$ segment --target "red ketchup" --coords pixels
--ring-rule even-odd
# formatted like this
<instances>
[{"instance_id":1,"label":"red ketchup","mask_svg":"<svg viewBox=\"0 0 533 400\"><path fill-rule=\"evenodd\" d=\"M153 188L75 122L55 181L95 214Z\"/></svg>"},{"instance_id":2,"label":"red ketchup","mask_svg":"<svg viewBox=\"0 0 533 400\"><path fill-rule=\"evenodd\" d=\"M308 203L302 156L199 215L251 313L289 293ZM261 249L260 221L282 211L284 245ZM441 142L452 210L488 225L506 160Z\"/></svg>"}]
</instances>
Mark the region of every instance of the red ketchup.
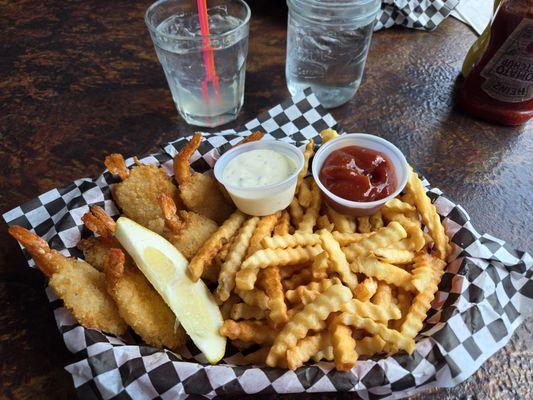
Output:
<instances>
[{"instance_id":1,"label":"red ketchup","mask_svg":"<svg viewBox=\"0 0 533 400\"><path fill-rule=\"evenodd\" d=\"M533 0L504 0L497 11L490 30L490 39L484 54L467 77L458 99L461 106L470 114L489 121L511 126L526 123L533 115Z\"/></svg>"},{"instance_id":2,"label":"red ketchup","mask_svg":"<svg viewBox=\"0 0 533 400\"><path fill-rule=\"evenodd\" d=\"M391 162L383 153L370 149L357 146L349 146L334 151L327 157L320 171L319 179L330 192L344 199L357 202L369 202L385 198L395 191L397 182L394 170Z\"/></svg>"}]
</instances>

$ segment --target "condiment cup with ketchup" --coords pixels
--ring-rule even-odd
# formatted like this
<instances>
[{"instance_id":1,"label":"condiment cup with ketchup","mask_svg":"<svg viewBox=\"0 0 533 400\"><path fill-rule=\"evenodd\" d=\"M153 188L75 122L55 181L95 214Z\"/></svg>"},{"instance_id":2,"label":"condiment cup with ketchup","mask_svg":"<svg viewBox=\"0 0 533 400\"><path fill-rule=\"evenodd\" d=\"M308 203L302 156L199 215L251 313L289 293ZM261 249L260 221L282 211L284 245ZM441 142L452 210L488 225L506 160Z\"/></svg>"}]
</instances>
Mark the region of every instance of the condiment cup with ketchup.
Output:
<instances>
[{"instance_id":1,"label":"condiment cup with ketchup","mask_svg":"<svg viewBox=\"0 0 533 400\"><path fill-rule=\"evenodd\" d=\"M312 174L323 194L325 200L331 208L343 214L358 216L365 216L374 214L389 200L397 196L406 185L409 173L407 161L401 151L390 142L375 135L359 133L341 135L323 144L315 154L312 166Z\"/></svg>"},{"instance_id":2,"label":"condiment cup with ketchup","mask_svg":"<svg viewBox=\"0 0 533 400\"><path fill-rule=\"evenodd\" d=\"M258 216L263 216L271 214L288 207L294 196L298 174L303 169L304 159L302 152L296 147L288 143L274 140L261 140L240 145L224 153L217 161L214 168L214 174L217 180L225 187L238 209L249 215Z\"/></svg>"}]
</instances>

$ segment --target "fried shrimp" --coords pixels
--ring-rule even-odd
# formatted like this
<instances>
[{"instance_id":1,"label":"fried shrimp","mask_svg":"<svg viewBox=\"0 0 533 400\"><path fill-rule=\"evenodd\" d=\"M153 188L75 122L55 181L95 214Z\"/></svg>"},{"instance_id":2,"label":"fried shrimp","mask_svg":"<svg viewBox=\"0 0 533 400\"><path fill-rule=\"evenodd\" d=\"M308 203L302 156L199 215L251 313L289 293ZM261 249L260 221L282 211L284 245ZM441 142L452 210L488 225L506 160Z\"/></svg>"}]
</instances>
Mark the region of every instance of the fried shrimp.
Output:
<instances>
[{"instance_id":1,"label":"fried shrimp","mask_svg":"<svg viewBox=\"0 0 533 400\"><path fill-rule=\"evenodd\" d=\"M122 210L126 216L159 234L161 234L164 228L164 220L159 202L159 195L162 193L166 194L172 198L174 202L181 206L178 190L173 183L171 177L166 174L162 169L152 165L143 164L139 162L130 170L127 169L124 159L120 154L112 154L105 158L105 164L109 171L119 176L123 181L114 186L113 191L113 196L117 204Z\"/></svg>"},{"instance_id":2,"label":"fried shrimp","mask_svg":"<svg viewBox=\"0 0 533 400\"><path fill-rule=\"evenodd\" d=\"M217 231L218 227L217 223L210 219L202 215L192 211L177 211L176 205L170 197L165 194L161 194L160 199L161 206L165 220L165 228L162 234L169 241L189 260L193 258L205 241Z\"/></svg>"},{"instance_id":3,"label":"fried shrimp","mask_svg":"<svg viewBox=\"0 0 533 400\"><path fill-rule=\"evenodd\" d=\"M114 237L110 238L105 238L100 236L98 237L91 237L80 241L77 245L78 249L82 250L86 262L93 266L95 268L100 271L104 271L104 259L108 252L112 248L121 248L120 244Z\"/></svg>"},{"instance_id":4,"label":"fried shrimp","mask_svg":"<svg viewBox=\"0 0 533 400\"><path fill-rule=\"evenodd\" d=\"M185 206L191 211L195 212L213 220L220 224L226 220L234 210L233 204L226 198L213 178L191 170L190 165L190 158L200 145L202 138L200 134L196 133L193 137L174 158L174 170L176 179L179 185L179 194Z\"/></svg>"},{"instance_id":5,"label":"fried shrimp","mask_svg":"<svg viewBox=\"0 0 533 400\"><path fill-rule=\"evenodd\" d=\"M29 251L40 270L50 278L49 283L53 290L64 302L65 306L71 310L75 317L83 326L100 330L117 335L125 333L127 326L125 322L121 317L113 300L106 291L105 275L86 262L72 258L68 258L49 247L46 241L21 226L13 226L8 229L9 234L17 240Z\"/></svg>"},{"instance_id":6,"label":"fried shrimp","mask_svg":"<svg viewBox=\"0 0 533 400\"><path fill-rule=\"evenodd\" d=\"M156 347L166 347L170 349L176 349L185 343L186 337L184 329L180 326L175 327L176 317L161 297L138 269L127 263L124 253L118 249L110 249L105 258L105 273L107 292L115 300L119 312L122 317L147 344Z\"/></svg>"}]
</instances>

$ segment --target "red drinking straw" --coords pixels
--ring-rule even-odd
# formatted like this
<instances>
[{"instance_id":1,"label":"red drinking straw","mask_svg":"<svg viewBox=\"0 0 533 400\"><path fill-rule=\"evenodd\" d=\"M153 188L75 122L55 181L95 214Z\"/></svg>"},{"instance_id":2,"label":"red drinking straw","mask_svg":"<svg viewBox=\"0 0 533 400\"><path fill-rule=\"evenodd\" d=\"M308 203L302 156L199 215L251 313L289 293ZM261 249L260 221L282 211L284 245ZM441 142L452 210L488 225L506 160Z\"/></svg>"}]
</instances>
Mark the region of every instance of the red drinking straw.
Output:
<instances>
[{"instance_id":1,"label":"red drinking straw","mask_svg":"<svg viewBox=\"0 0 533 400\"><path fill-rule=\"evenodd\" d=\"M219 88L218 77L216 73L215 68L213 49L211 46L209 37L210 33L209 28L208 16L206 0L197 0L197 4L200 27L201 33L203 37L202 42L202 51L206 73L206 77L202 82L202 89L205 101L209 102L209 96L208 83L211 82L215 94L218 98L219 92Z\"/></svg>"}]
</instances>

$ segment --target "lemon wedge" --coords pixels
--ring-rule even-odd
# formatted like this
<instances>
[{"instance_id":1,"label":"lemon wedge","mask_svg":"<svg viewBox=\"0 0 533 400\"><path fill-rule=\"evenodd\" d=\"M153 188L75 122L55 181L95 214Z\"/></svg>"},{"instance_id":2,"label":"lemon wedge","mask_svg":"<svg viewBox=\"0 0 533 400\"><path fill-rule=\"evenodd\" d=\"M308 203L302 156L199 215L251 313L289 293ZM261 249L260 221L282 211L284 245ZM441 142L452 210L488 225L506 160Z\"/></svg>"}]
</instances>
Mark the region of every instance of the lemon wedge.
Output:
<instances>
[{"instance_id":1,"label":"lemon wedge","mask_svg":"<svg viewBox=\"0 0 533 400\"><path fill-rule=\"evenodd\" d=\"M214 364L221 360L225 352L226 338L219 334L219 330L223 323L223 319L219 308L214 298L202 280L193 282L187 274L188 261L174 246L161 236L147 229L126 217L121 217L117 220L115 235L119 242L134 260L139 268L175 314L178 320L195 344L206 357L208 361Z\"/></svg>"}]
</instances>

